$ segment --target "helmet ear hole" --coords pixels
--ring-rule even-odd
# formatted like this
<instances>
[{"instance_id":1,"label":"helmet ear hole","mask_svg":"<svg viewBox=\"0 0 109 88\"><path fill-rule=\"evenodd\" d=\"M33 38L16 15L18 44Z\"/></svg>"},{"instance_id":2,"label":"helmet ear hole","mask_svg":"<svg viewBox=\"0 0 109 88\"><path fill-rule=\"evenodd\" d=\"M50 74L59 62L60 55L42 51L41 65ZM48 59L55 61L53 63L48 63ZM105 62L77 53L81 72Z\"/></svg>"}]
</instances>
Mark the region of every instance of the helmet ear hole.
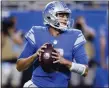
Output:
<instances>
[{"instance_id":1,"label":"helmet ear hole","mask_svg":"<svg viewBox=\"0 0 109 88\"><path fill-rule=\"evenodd\" d=\"M51 19L49 16L46 18Z\"/></svg>"}]
</instances>

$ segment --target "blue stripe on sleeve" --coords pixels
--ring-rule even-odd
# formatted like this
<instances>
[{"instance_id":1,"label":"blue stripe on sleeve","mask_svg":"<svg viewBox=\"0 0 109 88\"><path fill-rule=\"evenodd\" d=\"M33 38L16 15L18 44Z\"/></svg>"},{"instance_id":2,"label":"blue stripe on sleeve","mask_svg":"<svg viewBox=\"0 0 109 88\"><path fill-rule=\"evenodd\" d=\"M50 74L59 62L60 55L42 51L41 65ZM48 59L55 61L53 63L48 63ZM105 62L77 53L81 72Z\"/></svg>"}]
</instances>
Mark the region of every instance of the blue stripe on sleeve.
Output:
<instances>
[{"instance_id":1,"label":"blue stripe on sleeve","mask_svg":"<svg viewBox=\"0 0 109 88\"><path fill-rule=\"evenodd\" d=\"M85 50L84 45L84 44L78 47L79 48L74 49L74 53L73 54L76 62L82 64L86 64L87 66L88 62L88 57Z\"/></svg>"}]
</instances>

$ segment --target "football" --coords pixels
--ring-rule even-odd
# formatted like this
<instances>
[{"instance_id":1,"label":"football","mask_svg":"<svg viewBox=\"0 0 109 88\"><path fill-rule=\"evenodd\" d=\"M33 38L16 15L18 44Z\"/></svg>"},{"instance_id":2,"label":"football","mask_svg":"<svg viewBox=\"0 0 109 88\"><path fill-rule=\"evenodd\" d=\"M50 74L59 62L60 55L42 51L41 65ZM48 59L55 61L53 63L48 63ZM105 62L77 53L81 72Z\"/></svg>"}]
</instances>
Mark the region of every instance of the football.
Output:
<instances>
[{"instance_id":1,"label":"football","mask_svg":"<svg viewBox=\"0 0 109 88\"><path fill-rule=\"evenodd\" d=\"M52 52L54 49L52 45L53 44L47 44L47 48L45 48L43 53L41 55L41 60L40 64L42 68L45 72L53 72L53 69L52 68L54 59L51 57Z\"/></svg>"}]
</instances>

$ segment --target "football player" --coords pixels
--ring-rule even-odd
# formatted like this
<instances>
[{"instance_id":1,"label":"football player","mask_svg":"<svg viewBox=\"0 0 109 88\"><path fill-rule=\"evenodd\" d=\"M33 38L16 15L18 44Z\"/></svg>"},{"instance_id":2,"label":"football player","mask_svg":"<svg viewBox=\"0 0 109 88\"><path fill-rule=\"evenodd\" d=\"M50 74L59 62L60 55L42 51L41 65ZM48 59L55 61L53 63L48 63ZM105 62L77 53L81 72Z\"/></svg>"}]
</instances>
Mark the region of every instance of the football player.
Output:
<instances>
[{"instance_id":1,"label":"football player","mask_svg":"<svg viewBox=\"0 0 109 88\"><path fill-rule=\"evenodd\" d=\"M34 87L38 88L42 87L46 88L47 87L64 87L64 88L68 87L68 82L70 78L70 72L73 71L83 76L86 76L88 71L87 60L87 56L84 47L84 45L86 41L81 31L80 30L72 29L70 27L71 10L62 2L58 1L52 1L46 5L44 10L43 13L44 22L45 26L44 27L40 26L33 26L26 35L26 37L27 41L23 51L22 52L16 64L16 67L18 71L22 71L26 69L32 64L34 64L34 67L31 80L30 80L24 84L24 87ZM45 72L42 68L39 63L41 60L41 53L44 52L44 48L46 48L46 44L50 42L53 46L56 52L52 52L52 58L54 58L57 60L53 62L54 64L57 63L61 64L58 71L54 71L50 73Z\"/></svg>"}]
</instances>

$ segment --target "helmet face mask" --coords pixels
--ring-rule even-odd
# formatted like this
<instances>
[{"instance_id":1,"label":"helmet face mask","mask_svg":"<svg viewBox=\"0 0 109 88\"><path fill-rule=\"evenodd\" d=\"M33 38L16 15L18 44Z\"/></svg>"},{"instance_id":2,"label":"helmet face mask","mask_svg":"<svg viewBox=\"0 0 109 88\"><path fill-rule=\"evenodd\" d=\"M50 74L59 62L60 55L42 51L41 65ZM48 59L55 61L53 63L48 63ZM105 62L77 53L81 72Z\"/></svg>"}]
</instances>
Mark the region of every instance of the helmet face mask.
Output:
<instances>
[{"instance_id":1,"label":"helmet face mask","mask_svg":"<svg viewBox=\"0 0 109 88\"><path fill-rule=\"evenodd\" d=\"M53 2L48 3L45 8L44 13L43 11L44 23L45 25L49 25L57 29L62 31L66 31L69 27L70 25L70 18L71 10L62 2L57 1L53 1ZM64 14L68 14L68 16L67 20L66 25L62 25L59 21L59 19L57 15L57 14L61 14L60 13Z\"/></svg>"}]
</instances>

